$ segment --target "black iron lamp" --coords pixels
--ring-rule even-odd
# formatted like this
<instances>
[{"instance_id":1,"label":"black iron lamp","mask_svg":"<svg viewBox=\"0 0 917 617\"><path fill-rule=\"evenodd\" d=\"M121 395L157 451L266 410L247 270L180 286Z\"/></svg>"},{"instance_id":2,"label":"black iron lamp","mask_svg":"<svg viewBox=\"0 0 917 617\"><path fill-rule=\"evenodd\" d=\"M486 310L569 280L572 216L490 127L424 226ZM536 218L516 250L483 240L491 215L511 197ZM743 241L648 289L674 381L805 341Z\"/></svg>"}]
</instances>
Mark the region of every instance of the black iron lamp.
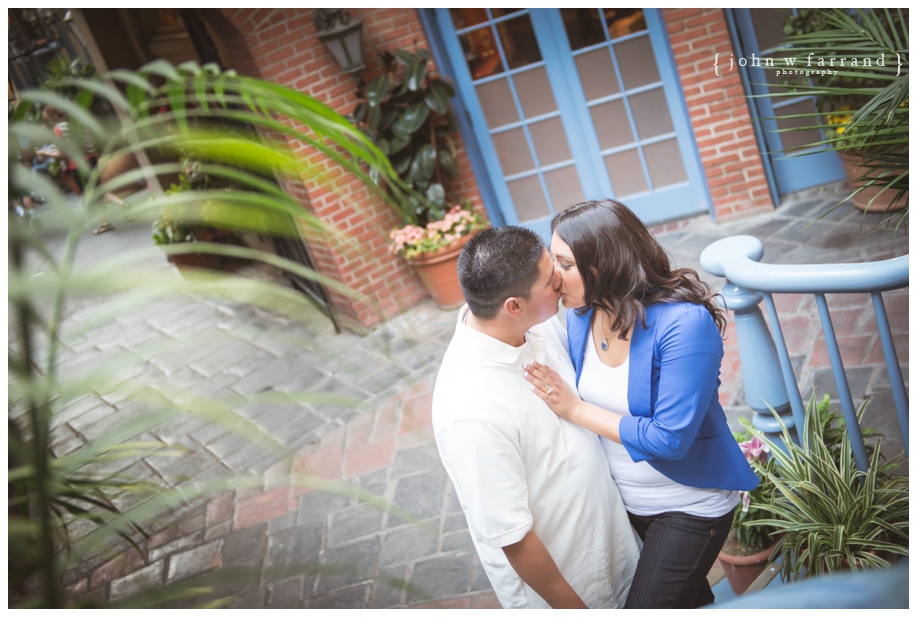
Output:
<instances>
[{"instance_id":1,"label":"black iron lamp","mask_svg":"<svg viewBox=\"0 0 917 617\"><path fill-rule=\"evenodd\" d=\"M316 9L314 13L314 21L319 39L343 70L348 73L356 74L366 66L363 59L362 18L352 21L349 13L340 9Z\"/></svg>"}]
</instances>

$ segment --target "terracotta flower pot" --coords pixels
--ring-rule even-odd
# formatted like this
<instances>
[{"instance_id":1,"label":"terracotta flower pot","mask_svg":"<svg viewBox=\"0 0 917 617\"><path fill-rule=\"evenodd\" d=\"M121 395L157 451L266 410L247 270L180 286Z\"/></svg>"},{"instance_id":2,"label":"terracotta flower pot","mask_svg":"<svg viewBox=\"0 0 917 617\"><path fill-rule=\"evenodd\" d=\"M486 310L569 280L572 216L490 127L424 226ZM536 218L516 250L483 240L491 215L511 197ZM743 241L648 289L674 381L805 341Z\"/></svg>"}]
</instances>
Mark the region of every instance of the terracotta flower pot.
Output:
<instances>
[{"instance_id":1,"label":"terracotta flower pot","mask_svg":"<svg viewBox=\"0 0 917 617\"><path fill-rule=\"evenodd\" d=\"M131 154L125 154L111 158L100 174L99 183L101 185L129 171L140 167L135 157ZM115 193L122 197L138 191L143 185L135 183L119 188Z\"/></svg>"},{"instance_id":2,"label":"terracotta flower pot","mask_svg":"<svg viewBox=\"0 0 917 617\"><path fill-rule=\"evenodd\" d=\"M457 261L463 247L477 232L477 230L460 238L451 244L434 251L426 253L412 259L407 260L421 279L437 305L442 309L453 309L462 306L465 301L459 284L457 272Z\"/></svg>"},{"instance_id":3,"label":"terracotta flower pot","mask_svg":"<svg viewBox=\"0 0 917 617\"><path fill-rule=\"evenodd\" d=\"M898 193L898 189L893 187L884 191L869 205L870 200L878 194L882 187L869 187L856 194L852 199L854 206L860 210L879 213L899 211L904 208L908 198L908 191L896 202L894 206L890 207L892 200ZM861 163L864 155L864 151L852 149L847 151L838 151L849 186L854 190L864 183L859 180L863 175L876 176L881 171L864 167Z\"/></svg>"},{"instance_id":4,"label":"terracotta flower pot","mask_svg":"<svg viewBox=\"0 0 917 617\"><path fill-rule=\"evenodd\" d=\"M718 557L730 586L736 595L742 595L756 578L764 571L767 566L768 560L775 546L771 546L758 553L745 556L732 555L721 551Z\"/></svg>"},{"instance_id":5,"label":"terracotta flower pot","mask_svg":"<svg viewBox=\"0 0 917 617\"><path fill-rule=\"evenodd\" d=\"M180 253L167 256L168 261L174 264L180 271L185 268L210 269L217 269L220 264L220 256L208 253Z\"/></svg>"}]
</instances>

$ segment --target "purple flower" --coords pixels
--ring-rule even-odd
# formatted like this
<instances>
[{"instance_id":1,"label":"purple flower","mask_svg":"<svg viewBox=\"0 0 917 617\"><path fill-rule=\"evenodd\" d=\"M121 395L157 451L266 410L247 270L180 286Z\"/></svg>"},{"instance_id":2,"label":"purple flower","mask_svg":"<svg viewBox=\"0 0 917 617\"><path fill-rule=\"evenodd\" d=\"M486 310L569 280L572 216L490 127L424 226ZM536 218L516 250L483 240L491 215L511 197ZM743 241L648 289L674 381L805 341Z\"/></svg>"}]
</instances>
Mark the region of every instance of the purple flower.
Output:
<instances>
[{"instance_id":1,"label":"purple flower","mask_svg":"<svg viewBox=\"0 0 917 617\"><path fill-rule=\"evenodd\" d=\"M739 443L739 446L749 463L759 462L764 464L768 458L766 456L769 451L769 447L757 436L754 436L751 440Z\"/></svg>"}]
</instances>

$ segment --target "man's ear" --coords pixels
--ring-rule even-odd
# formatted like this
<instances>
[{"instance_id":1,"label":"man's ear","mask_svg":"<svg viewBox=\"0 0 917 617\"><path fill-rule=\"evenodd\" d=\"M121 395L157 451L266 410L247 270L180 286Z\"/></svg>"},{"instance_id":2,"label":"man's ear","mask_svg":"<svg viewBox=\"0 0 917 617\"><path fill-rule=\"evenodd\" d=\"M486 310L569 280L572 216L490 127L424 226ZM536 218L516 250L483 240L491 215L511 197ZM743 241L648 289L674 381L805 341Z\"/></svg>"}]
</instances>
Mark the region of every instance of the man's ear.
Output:
<instances>
[{"instance_id":1,"label":"man's ear","mask_svg":"<svg viewBox=\"0 0 917 617\"><path fill-rule=\"evenodd\" d=\"M525 307L525 298L511 297L505 300L503 304L503 310L507 312L512 317L516 320L520 318Z\"/></svg>"}]
</instances>

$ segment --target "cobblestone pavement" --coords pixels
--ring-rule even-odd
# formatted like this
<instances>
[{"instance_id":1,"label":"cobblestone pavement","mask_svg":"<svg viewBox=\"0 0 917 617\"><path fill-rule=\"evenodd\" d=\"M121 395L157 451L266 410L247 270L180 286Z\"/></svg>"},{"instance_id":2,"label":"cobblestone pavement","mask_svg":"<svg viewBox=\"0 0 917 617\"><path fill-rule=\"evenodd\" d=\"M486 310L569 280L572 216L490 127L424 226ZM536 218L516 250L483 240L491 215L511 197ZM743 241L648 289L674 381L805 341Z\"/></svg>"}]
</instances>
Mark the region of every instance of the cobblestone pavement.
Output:
<instances>
[{"instance_id":1,"label":"cobblestone pavement","mask_svg":"<svg viewBox=\"0 0 917 617\"><path fill-rule=\"evenodd\" d=\"M70 598L121 599L143 587L156 586L208 571L246 568L250 574L225 582L221 588L238 608L425 607L485 608L499 606L474 552L463 514L434 447L430 422L430 403L436 372L454 329L455 312L442 312L428 300L366 336L335 332L328 321L318 316L298 320L261 309L180 294L159 299L68 342L61 367L80 370L129 351L141 359L118 369L123 379L140 378L208 396L229 397L227 404L271 437L255 444L251 431L184 413L142 435L188 448L184 457L127 460L119 471L175 484L261 474L273 479L292 472L335 483L330 491L285 481L264 483L194 499L172 512L169 525L160 527L142 544L143 556L131 550L88 560L66 575ZM766 262L791 263L873 260L908 252L907 236L902 233L892 248L891 232L875 228L876 214L864 218L847 205L808 227L844 190L841 185L798 193L775 212L717 225L704 216L654 230L679 265L697 268L700 251L718 238L745 232L764 240ZM893 409L868 297L836 296L829 299L855 398L873 397L872 408ZM119 424L143 415L149 406L114 387L70 405L55 415L53 449L67 453ZM812 298L792 296L779 300L782 320L804 396L815 383L821 392L832 391L833 383ZM79 265L149 243L147 228L120 228L82 241ZM721 397L732 422L751 413L744 404L734 333L723 364ZM906 381L908 360L908 298L907 289L886 294L886 303ZM357 408L315 398L290 404L244 401L244 397L298 391L344 396L359 402ZM101 299L80 298L68 308L65 334L99 313ZM897 427L879 423L881 431L900 444ZM402 510L367 502L374 495ZM718 289L723 282L702 273ZM183 343L163 351L162 342ZM210 341L215 332L229 336ZM163 259L155 267L170 268Z\"/></svg>"}]
</instances>

